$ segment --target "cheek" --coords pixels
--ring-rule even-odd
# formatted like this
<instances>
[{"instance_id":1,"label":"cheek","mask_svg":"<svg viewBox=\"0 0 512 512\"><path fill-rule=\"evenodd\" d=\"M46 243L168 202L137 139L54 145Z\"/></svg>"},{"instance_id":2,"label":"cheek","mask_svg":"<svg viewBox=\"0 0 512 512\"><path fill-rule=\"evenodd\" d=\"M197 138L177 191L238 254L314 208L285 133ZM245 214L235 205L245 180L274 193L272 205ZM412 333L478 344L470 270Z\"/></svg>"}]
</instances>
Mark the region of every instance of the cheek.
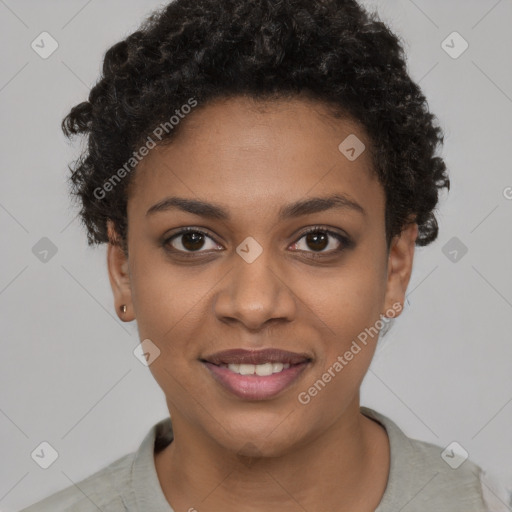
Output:
<instances>
[{"instance_id":1,"label":"cheek","mask_svg":"<svg viewBox=\"0 0 512 512\"><path fill-rule=\"evenodd\" d=\"M314 378L329 382L326 386L334 393L349 394L357 390L372 360L379 334L380 323L385 285L380 275L381 269L375 270L363 263L341 269L336 276L325 280L322 286L309 288L308 304L312 313L310 319L322 327L321 348L318 352L318 363ZM321 392L325 396L331 392Z\"/></svg>"},{"instance_id":2,"label":"cheek","mask_svg":"<svg viewBox=\"0 0 512 512\"><path fill-rule=\"evenodd\" d=\"M188 325L198 326L200 321L204 321L204 316L201 312L210 288L208 282L198 269L175 266L154 254L145 258L137 258L132 270L132 296L140 337L159 339L162 344L170 341L179 342L185 334L184 328ZM178 330L181 334L177 335Z\"/></svg>"},{"instance_id":3,"label":"cheek","mask_svg":"<svg viewBox=\"0 0 512 512\"><path fill-rule=\"evenodd\" d=\"M305 290L305 301L316 316L324 322L328 332L337 339L345 343L361 331L373 324L379 318L385 293L385 281L382 277L381 270L369 265L360 264L343 267L338 270L332 270L324 279L315 279L314 286L310 284Z\"/></svg>"},{"instance_id":4,"label":"cheek","mask_svg":"<svg viewBox=\"0 0 512 512\"><path fill-rule=\"evenodd\" d=\"M316 312L326 327L321 340L321 348L317 354L318 358L310 377L299 391L297 401L307 414L318 419L318 425L329 424L336 419L355 398L374 355L379 333L380 306L379 295L374 288L375 277L366 279L340 280L337 287L327 290L323 299L318 299ZM335 402L336 408L331 407Z\"/></svg>"},{"instance_id":5,"label":"cheek","mask_svg":"<svg viewBox=\"0 0 512 512\"><path fill-rule=\"evenodd\" d=\"M140 273L135 268L132 277L133 301L140 341L148 339L155 344L159 352L157 357L149 366L151 373L168 398L174 401L178 400L183 406L189 401L193 401L193 397L189 396L187 390L194 388L197 377L196 371L202 370L199 362L195 363L201 349L203 353L208 351L209 338L203 333L205 322L205 310L209 288L205 280L183 270L171 269L169 264L163 265L153 262L151 265L140 265ZM190 372L191 368L197 368Z\"/></svg>"}]
</instances>

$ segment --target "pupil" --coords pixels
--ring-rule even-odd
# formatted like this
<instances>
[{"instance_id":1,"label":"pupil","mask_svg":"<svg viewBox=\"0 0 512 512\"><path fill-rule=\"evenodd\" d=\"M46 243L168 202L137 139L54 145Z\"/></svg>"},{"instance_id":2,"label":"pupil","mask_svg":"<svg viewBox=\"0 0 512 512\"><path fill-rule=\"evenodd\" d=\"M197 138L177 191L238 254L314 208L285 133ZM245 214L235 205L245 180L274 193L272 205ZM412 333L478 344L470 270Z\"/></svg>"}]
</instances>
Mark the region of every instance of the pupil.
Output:
<instances>
[{"instance_id":1,"label":"pupil","mask_svg":"<svg viewBox=\"0 0 512 512\"><path fill-rule=\"evenodd\" d=\"M189 233L185 233L182 238L182 245L188 250L196 250L201 248L204 241L201 233L194 232Z\"/></svg>"},{"instance_id":2,"label":"pupil","mask_svg":"<svg viewBox=\"0 0 512 512\"><path fill-rule=\"evenodd\" d=\"M326 240L327 242L327 237L325 233L319 232L315 232L311 233L308 233L307 236L307 240L306 240L309 247L319 251L324 250L327 245ZM314 247L315 245L319 243L318 239L323 237L323 241L320 242L320 246ZM311 244L312 241L313 247Z\"/></svg>"}]
</instances>

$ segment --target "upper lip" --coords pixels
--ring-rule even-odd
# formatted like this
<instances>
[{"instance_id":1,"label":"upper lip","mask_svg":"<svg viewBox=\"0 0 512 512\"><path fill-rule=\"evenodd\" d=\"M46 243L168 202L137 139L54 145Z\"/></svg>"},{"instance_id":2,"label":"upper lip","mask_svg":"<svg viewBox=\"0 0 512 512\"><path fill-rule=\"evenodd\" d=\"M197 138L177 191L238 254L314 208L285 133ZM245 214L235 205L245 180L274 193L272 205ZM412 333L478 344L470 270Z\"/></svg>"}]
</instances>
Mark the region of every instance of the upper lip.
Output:
<instances>
[{"instance_id":1,"label":"upper lip","mask_svg":"<svg viewBox=\"0 0 512 512\"><path fill-rule=\"evenodd\" d=\"M285 364L287 363L291 365L306 362L312 359L309 355L302 353L296 353L278 349L249 350L241 349L231 349L212 354L201 359L202 361L206 361L216 365L225 364L251 364L255 365L267 363L276 363L280 362Z\"/></svg>"}]
</instances>

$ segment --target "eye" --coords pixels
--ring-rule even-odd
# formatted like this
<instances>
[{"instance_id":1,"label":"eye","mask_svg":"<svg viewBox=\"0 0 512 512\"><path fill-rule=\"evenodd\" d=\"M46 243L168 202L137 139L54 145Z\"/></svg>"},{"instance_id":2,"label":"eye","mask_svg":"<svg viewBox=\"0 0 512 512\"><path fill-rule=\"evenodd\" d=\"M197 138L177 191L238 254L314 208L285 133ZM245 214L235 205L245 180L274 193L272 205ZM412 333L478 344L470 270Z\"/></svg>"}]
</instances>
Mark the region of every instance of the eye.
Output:
<instances>
[{"instance_id":1,"label":"eye","mask_svg":"<svg viewBox=\"0 0 512 512\"><path fill-rule=\"evenodd\" d=\"M316 226L309 229L302 234L298 241L291 246L292 250L307 253L307 257L316 258L331 256L353 246L353 242L346 236L320 226ZM173 253L181 253L184 255L189 255L205 253L211 251L218 251L222 249L208 233L198 228L192 227L186 227L164 240L162 244L166 251ZM210 247L208 247L208 241L210 241Z\"/></svg>"},{"instance_id":2,"label":"eye","mask_svg":"<svg viewBox=\"0 0 512 512\"><path fill-rule=\"evenodd\" d=\"M207 250L215 250L218 245L207 233L197 228L192 227L188 227L182 229L165 240L164 240L163 244L166 249L172 252L192 253L203 252L207 252ZM214 243L212 247L206 247L206 251L200 251L200 249L204 249L205 242L207 239Z\"/></svg>"},{"instance_id":3,"label":"eye","mask_svg":"<svg viewBox=\"0 0 512 512\"><path fill-rule=\"evenodd\" d=\"M352 243L349 238L341 234L319 226L308 229L305 233L303 233L299 240L292 245L293 248L305 252L311 252L308 248L313 250L309 257L321 257L322 254L329 255L340 252L348 248L352 247Z\"/></svg>"}]
</instances>

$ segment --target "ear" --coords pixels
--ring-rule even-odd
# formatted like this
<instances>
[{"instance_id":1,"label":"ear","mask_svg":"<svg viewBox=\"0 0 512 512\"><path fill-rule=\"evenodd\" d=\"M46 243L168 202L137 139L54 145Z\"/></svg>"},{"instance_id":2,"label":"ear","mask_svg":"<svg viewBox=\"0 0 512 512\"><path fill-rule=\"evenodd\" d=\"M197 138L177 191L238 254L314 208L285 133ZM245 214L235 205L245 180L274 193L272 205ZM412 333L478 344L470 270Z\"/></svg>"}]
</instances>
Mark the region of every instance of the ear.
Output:
<instances>
[{"instance_id":1,"label":"ear","mask_svg":"<svg viewBox=\"0 0 512 512\"><path fill-rule=\"evenodd\" d=\"M123 251L119 243L116 243L119 239L114 227L113 222L109 219L107 223L109 241L107 249L107 262L109 278L114 297L114 301L117 313L120 319L127 322L131 321L135 319L133 308L128 260ZM126 307L126 313L121 309L124 304Z\"/></svg>"},{"instance_id":2,"label":"ear","mask_svg":"<svg viewBox=\"0 0 512 512\"><path fill-rule=\"evenodd\" d=\"M388 261L387 284L385 298L385 311L391 310L394 311L393 317L399 316L403 310L405 299L406 290L412 273L413 262L415 249L415 244L418 234L418 227L417 223L413 222L406 225L400 234L393 238L389 252Z\"/></svg>"}]
</instances>

